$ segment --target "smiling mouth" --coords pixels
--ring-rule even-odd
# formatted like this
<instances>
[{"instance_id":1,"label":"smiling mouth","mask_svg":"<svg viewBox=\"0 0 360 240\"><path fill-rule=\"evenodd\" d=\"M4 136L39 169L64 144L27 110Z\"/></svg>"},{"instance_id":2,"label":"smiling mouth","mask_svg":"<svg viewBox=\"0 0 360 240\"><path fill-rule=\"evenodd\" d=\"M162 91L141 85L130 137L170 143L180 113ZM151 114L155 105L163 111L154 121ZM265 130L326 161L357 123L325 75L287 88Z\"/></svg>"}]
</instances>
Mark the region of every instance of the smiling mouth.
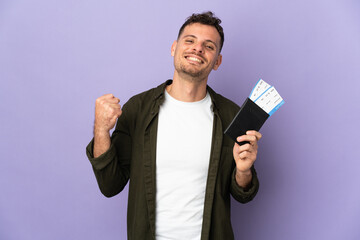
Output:
<instances>
[{"instance_id":1,"label":"smiling mouth","mask_svg":"<svg viewBox=\"0 0 360 240\"><path fill-rule=\"evenodd\" d=\"M191 61L201 63L201 64L205 62L199 58L192 56L185 56L185 58Z\"/></svg>"}]
</instances>

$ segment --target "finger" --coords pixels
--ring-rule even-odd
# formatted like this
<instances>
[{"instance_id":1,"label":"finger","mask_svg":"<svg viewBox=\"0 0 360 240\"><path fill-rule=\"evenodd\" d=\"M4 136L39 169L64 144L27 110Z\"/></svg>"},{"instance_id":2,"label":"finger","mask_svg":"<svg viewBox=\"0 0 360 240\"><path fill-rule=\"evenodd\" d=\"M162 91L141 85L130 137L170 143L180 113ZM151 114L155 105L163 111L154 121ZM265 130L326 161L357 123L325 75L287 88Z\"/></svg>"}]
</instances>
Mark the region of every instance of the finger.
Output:
<instances>
[{"instance_id":1,"label":"finger","mask_svg":"<svg viewBox=\"0 0 360 240\"><path fill-rule=\"evenodd\" d=\"M238 154L239 153L246 151L250 151L249 152L253 151L253 149L252 145L251 145L249 143L239 146L238 150Z\"/></svg>"},{"instance_id":2,"label":"finger","mask_svg":"<svg viewBox=\"0 0 360 240\"><path fill-rule=\"evenodd\" d=\"M245 159L249 158L250 154L249 152L245 151L240 153L239 152L239 157L241 160L245 160Z\"/></svg>"},{"instance_id":3,"label":"finger","mask_svg":"<svg viewBox=\"0 0 360 240\"><path fill-rule=\"evenodd\" d=\"M114 121L116 121L118 117L119 118L121 116L122 112L120 109L118 112L117 110L111 120Z\"/></svg>"},{"instance_id":4,"label":"finger","mask_svg":"<svg viewBox=\"0 0 360 240\"><path fill-rule=\"evenodd\" d=\"M105 94L101 97L104 98L108 98L106 99L113 98L114 98L114 95L111 93L107 94Z\"/></svg>"},{"instance_id":5,"label":"finger","mask_svg":"<svg viewBox=\"0 0 360 240\"><path fill-rule=\"evenodd\" d=\"M258 152L254 152L244 151L238 154L238 155L241 160L248 160L246 159L254 161L256 159L257 153Z\"/></svg>"},{"instance_id":6,"label":"finger","mask_svg":"<svg viewBox=\"0 0 360 240\"><path fill-rule=\"evenodd\" d=\"M113 107L109 107L105 112L104 110L104 114L106 114L108 118L112 118L114 116L120 116L121 112L122 112L120 107L117 108Z\"/></svg>"},{"instance_id":7,"label":"finger","mask_svg":"<svg viewBox=\"0 0 360 240\"><path fill-rule=\"evenodd\" d=\"M245 144L240 146L236 144L235 145L233 150L233 154L235 158L241 154L242 153L246 152L252 154L256 154L257 152L257 146L253 146L249 144Z\"/></svg>"},{"instance_id":8,"label":"finger","mask_svg":"<svg viewBox=\"0 0 360 240\"><path fill-rule=\"evenodd\" d=\"M121 105L116 103L109 103L108 106L112 108L119 109L121 109Z\"/></svg>"},{"instance_id":9,"label":"finger","mask_svg":"<svg viewBox=\"0 0 360 240\"><path fill-rule=\"evenodd\" d=\"M113 97L107 96L109 95L105 96L106 95L102 96L96 99L96 105L105 105L109 103L119 103L120 101L120 99Z\"/></svg>"},{"instance_id":10,"label":"finger","mask_svg":"<svg viewBox=\"0 0 360 240\"><path fill-rule=\"evenodd\" d=\"M250 130L245 133L248 135L252 135L256 137L258 141L259 140L262 138L262 134L259 132L254 130Z\"/></svg>"},{"instance_id":11,"label":"finger","mask_svg":"<svg viewBox=\"0 0 360 240\"><path fill-rule=\"evenodd\" d=\"M256 136L252 135L241 135L243 136L239 136L237 139L238 142L242 142L246 141L248 142L257 141L257 140Z\"/></svg>"},{"instance_id":12,"label":"finger","mask_svg":"<svg viewBox=\"0 0 360 240\"><path fill-rule=\"evenodd\" d=\"M105 100L114 102L117 101L118 101L119 103L120 99L116 97L111 93L110 94L106 94L100 97L100 99L104 99Z\"/></svg>"},{"instance_id":13,"label":"finger","mask_svg":"<svg viewBox=\"0 0 360 240\"><path fill-rule=\"evenodd\" d=\"M111 98L106 99L107 102L112 103L119 103L120 101L120 99L115 97Z\"/></svg>"}]
</instances>

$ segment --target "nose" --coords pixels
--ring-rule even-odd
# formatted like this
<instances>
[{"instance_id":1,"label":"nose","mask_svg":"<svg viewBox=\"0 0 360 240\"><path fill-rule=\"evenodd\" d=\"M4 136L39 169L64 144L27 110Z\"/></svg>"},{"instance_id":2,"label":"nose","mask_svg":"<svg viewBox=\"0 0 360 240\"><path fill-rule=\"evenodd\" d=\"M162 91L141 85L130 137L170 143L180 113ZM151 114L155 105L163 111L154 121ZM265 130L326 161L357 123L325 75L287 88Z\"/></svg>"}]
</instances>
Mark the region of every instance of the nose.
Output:
<instances>
[{"instance_id":1,"label":"nose","mask_svg":"<svg viewBox=\"0 0 360 240\"><path fill-rule=\"evenodd\" d=\"M200 43L196 43L193 45L193 49L195 52L202 53L204 52L203 45Z\"/></svg>"}]
</instances>

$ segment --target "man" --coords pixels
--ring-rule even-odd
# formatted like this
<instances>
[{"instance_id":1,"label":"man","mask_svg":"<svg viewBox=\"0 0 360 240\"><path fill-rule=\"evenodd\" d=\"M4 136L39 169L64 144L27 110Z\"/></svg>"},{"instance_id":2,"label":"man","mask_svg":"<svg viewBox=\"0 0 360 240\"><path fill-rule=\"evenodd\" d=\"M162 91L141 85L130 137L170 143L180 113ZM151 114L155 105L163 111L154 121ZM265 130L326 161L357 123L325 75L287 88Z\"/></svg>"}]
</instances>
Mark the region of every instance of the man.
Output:
<instances>
[{"instance_id":1,"label":"man","mask_svg":"<svg viewBox=\"0 0 360 240\"><path fill-rule=\"evenodd\" d=\"M237 105L213 91L207 84L208 76L212 70L217 70L222 61L221 49L224 41L223 29L220 25L221 21L210 12L194 14L184 23L179 32L178 39L172 44L171 54L174 58L174 78L155 88L133 97L121 108L119 104L120 100L111 94L104 95L96 100L94 132L94 138L87 147L87 155L93 167L101 192L108 197L114 196L123 190L129 179L128 220L128 239L211 239L228 240L234 238L230 220L230 193L238 201L244 203L253 199L257 192L259 184L253 165L257 154L257 141L261 138L261 134L255 131L248 131L246 135L239 136L238 142L246 141L250 143L240 146L222 134L240 108ZM111 137L109 133L117 121L116 127Z\"/></svg>"}]
</instances>

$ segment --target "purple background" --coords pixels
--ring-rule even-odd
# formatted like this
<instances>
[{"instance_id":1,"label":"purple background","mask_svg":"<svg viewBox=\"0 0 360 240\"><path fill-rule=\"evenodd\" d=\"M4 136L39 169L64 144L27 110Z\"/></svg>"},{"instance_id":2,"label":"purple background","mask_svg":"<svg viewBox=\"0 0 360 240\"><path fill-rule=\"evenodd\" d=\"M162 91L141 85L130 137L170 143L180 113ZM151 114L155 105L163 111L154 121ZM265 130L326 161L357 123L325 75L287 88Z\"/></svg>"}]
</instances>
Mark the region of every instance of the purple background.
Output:
<instances>
[{"instance_id":1,"label":"purple background","mask_svg":"<svg viewBox=\"0 0 360 240\"><path fill-rule=\"evenodd\" d=\"M360 82L360 2L355 0L304 0L180 1L167 1L33 0L1 0L0 5L0 108L1 112L0 177L0 239L8 240L53 239L126 239L126 222L127 190L109 200L100 194L90 164L85 155L85 147L92 136L95 98L106 93L113 93L125 103L132 95L158 85L174 75L170 48L180 26L191 13L212 10L222 19L225 32L225 43L223 51L223 63L219 70L211 74L209 83L215 90L241 105L259 78L276 86L286 102L267 122L261 131L264 136L260 143L260 152L256 165L261 183L260 190L254 201L244 206L233 201L232 210L233 226L237 239L315 240L360 239L360 169L358 140L360 116L359 100Z\"/></svg>"}]
</instances>

